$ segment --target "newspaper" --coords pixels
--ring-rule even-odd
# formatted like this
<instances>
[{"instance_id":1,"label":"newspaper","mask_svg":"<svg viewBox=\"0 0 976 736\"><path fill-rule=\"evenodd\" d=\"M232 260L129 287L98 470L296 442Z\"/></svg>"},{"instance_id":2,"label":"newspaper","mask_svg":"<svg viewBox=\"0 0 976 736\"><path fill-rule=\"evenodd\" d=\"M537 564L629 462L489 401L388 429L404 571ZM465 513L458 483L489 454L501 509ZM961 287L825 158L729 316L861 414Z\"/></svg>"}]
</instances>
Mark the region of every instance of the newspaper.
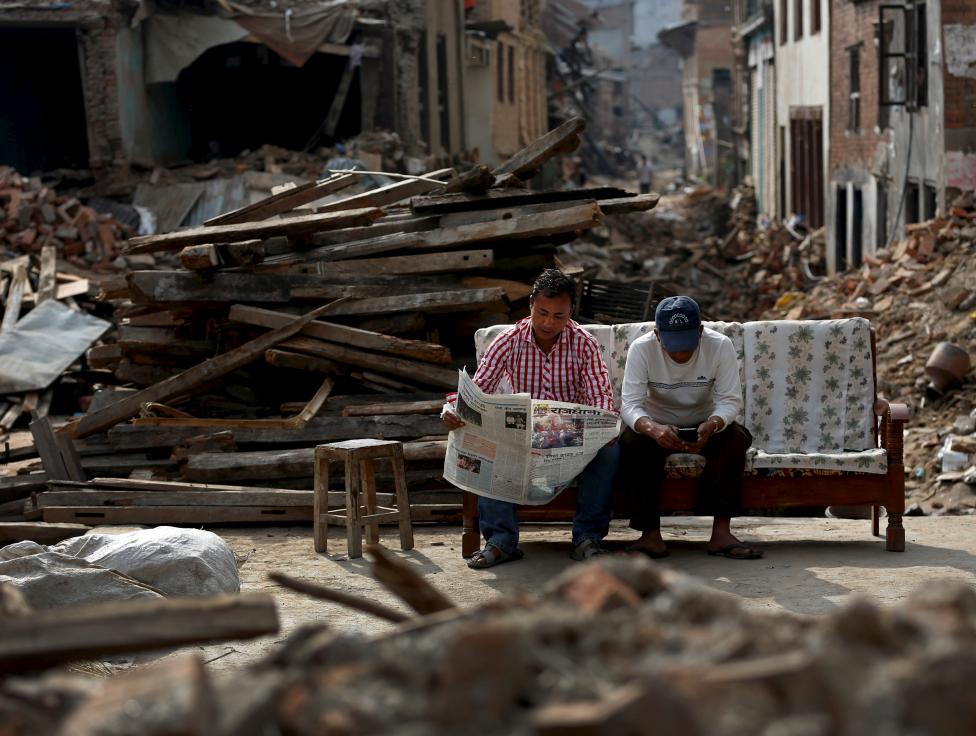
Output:
<instances>
[{"instance_id":1,"label":"newspaper","mask_svg":"<svg viewBox=\"0 0 976 736\"><path fill-rule=\"evenodd\" d=\"M458 487L482 496L527 505L540 505L550 502L581 472L603 446L618 436L619 420L613 413L585 405L532 399L529 394L490 395L483 392L464 371L460 370L456 412L466 425L450 433L445 459L444 478Z\"/></svg>"}]
</instances>

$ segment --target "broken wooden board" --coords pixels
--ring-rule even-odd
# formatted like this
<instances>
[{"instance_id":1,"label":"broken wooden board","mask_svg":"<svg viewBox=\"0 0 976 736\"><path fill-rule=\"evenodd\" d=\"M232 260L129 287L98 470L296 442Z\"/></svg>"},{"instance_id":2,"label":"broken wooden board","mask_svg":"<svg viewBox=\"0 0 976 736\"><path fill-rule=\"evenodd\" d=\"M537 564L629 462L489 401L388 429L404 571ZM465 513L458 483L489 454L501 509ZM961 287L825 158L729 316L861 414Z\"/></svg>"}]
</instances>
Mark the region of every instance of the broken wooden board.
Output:
<instances>
[{"instance_id":1,"label":"broken wooden board","mask_svg":"<svg viewBox=\"0 0 976 736\"><path fill-rule=\"evenodd\" d=\"M292 507L310 507L313 503L313 491L270 489L244 489L227 491L170 491L166 492L119 489L112 490L94 489L72 490L50 490L36 495L35 508L42 509L65 507L87 507L96 506L109 508L124 507L149 507L216 506L285 508Z\"/></svg>"},{"instance_id":2,"label":"broken wooden board","mask_svg":"<svg viewBox=\"0 0 976 736\"><path fill-rule=\"evenodd\" d=\"M237 444L272 445L309 445L365 437L384 439L413 439L446 434L446 428L438 416L420 415L360 417L319 417L312 420L303 428L296 430L255 429L247 428L233 431ZM145 426L127 424L114 426L108 433L109 444L117 451L136 451L145 449L173 447L183 444L200 434L199 427L167 427ZM456 376L452 388L458 384Z\"/></svg>"},{"instance_id":3,"label":"broken wooden board","mask_svg":"<svg viewBox=\"0 0 976 736\"><path fill-rule=\"evenodd\" d=\"M530 143L492 171L496 178L502 178L510 173L523 181L532 177L547 160L559 154L576 150L580 143L580 135L586 126L586 120L578 115Z\"/></svg>"},{"instance_id":4,"label":"broken wooden board","mask_svg":"<svg viewBox=\"0 0 976 736\"><path fill-rule=\"evenodd\" d=\"M494 287L481 289L462 289L429 293L409 294L387 297L366 298L348 301L334 312L335 315L376 315L419 311L427 313L468 311L476 311L487 308L504 306L503 298L505 294L501 288Z\"/></svg>"},{"instance_id":5,"label":"broken wooden board","mask_svg":"<svg viewBox=\"0 0 976 736\"><path fill-rule=\"evenodd\" d=\"M107 524L194 525L235 523L310 522L312 518L312 506L290 507L263 507L253 506L245 507L202 505L196 506L131 506L109 507L95 505L89 506L55 507L40 510L44 522L78 523L96 525Z\"/></svg>"},{"instance_id":6,"label":"broken wooden board","mask_svg":"<svg viewBox=\"0 0 976 736\"><path fill-rule=\"evenodd\" d=\"M436 216L404 218L388 215L368 226L342 229L312 234L309 243L301 243L306 247L316 247L326 245L344 243L393 234L402 234L429 230L437 227L439 218ZM296 248L299 243L291 242L288 248L281 250L276 250L276 255Z\"/></svg>"},{"instance_id":7,"label":"broken wooden board","mask_svg":"<svg viewBox=\"0 0 976 736\"><path fill-rule=\"evenodd\" d=\"M188 457L183 471L186 478L203 483L237 480L260 480L296 477L312 477L314 465L314 448L305 448L243 452L219 452L201 453ZM404 462L433 461L442 461L446 453L446 441L436 440L419 442L403 442Z\"/></svg>"},{"instance_id":8,"label":"broken wooden board","mask_svg":"<svg viewBox=\"0 0 976 736\"><path fill-rule=\"evenodd\" d=\"M115 654L162 650L185 645L250 638L278 632L279 626L274 598L265 594L244 594L208 597L118 601L102 604L31 612L27 617L5 616L3 635L0 639L0 672L9 673L43 669L67 662L95 659Z\"/></svg>"},{"instance_id":9,"label":"broken wooden board","mask_svg":"<svg viewBox=\"0 0 976 736\"><path fill-rule=\"evenodd\" d=\"M446 214L455 212L472 211L518 207L560 202L570 203L581 200L611 200L635 195L617 187L596 187L570 190L553 189L537 191L525 189L493 189L480 195L466 194L448 194L417 197L411 200L411 210L418 215Z\"/></svg>"},{"instance_id":10,"label":"broken wooden board","mask_svg":"<svg viewBox=\"0 0 976 736\"><path fill-rule=\"evenodd\" d=\"M218 272L206 276L190 271L135 271L127 275L130 297L136 304L159 305L190 303L217 303L240 302L287 303L303 299L326 299L374 297L390 293L390 287L378 286L337 285L325 283L320 277L310 274L283 274Z\"/></svg>"},{"instance_id":11,"label":"broken wooden board","mask_svg":"<svg viewBox=\"0 0 976 736\"><path fill-rule=\"evenodd\" d=\"M55 246L49 245L43 247L41 253L41 260L38 291L36 299L37 303L41 303L50 299L56 298L57 292L57 266L56 262L57 254Z\"/></svg>"},{"instance_id":12,"label":"broken wooden board","mask_svg":"<svg viewBox=\"0 0 976 736\"><path fill-rule=\"evenodd\" d=\"M395 415L410 414L440 414L443 406L443 400L428 400L424 401L379 403L349 406L342 409L341 414L346 417L355 416Z\"/></svg>"},{"instance_id":13,"label":"broken wooden board","mask_svg":"<svg viewBox=\"0 0 976 736\"><path fill-rule=\"evenodd\" d=\"M397 275L455 273L459 271L487 269L492 268L494 261L492 249L485 249L421 255L393 256L371 259L361 259L332 262L325 268L330 276L376 275Z\"/></svg>"},{"instance_id":14,"label":"broken wooden board","mask_svg":"<svg viewBox=\"0 0 976 736\"><path fill-rule=\"evenodd\" d=\"M292 236L345 227L367 225L382 216L383 212L378 208L365 208L331 213L305 215L279 220L223 225L197 227L160 235L140 236L130 239L123 251L127 254L149 253L180 250L185 246L204 243L235 242L279 236Z\"/></svg>"},{"instance_id":15,"label":"broken wooden board","mask_svg":"<svg viewBox=\"0 0 976 736\"><path fill-rule=\"evenodd\" d=\"M179 374L124 398L98 411L86 415L76 422L63 429L72 436L80 438L102 431L137 414L144 402L163 402L174 397L189 393L201 385L228 373L261 357L266 350L297 333L308 323L342 304L340 300L318 308L284 326L271 331L235 349L186 370Z\"/></svg>"},{"instance_id":16,"label":"broken wooden board","mask_svg":"<svg viewBox=\"0 0 976 736\"><path fill-rule=\"evenodd\" d=\"M300 334L352 347L387 353L429 362L443 364L450 363L452 358L449 350L443 346L422 341L399 338L352 327L319 321L313 321L304 327ZM229 318L235 321L270 328L279 327L293 320L291 315L261 308L242 305L235 305L230 309Z\"/></svg>"},{"instance_id":17,"label":"broken wooden board","mask_svg":"<svg viewBox=\"0 0 976 736\"><path fill-rule=\"evenodd\" d=\"M80 536L86 533L91 527L83 524L69 523L54 524L41 522L0 522L0 543L23 541L32 541L42 545L51 545L69 538Z\"/></svg>"},{"instance_id":18,"label":"broken wooden board","mask_svg":"<svg viewBox=\"0 0 976 736\"><path fill-rule=\"evenodd\" d=\"M458 379L456 371L413 360L348 348L334 343L303 337L295 337L281 343L281 349L308 354L319 357L408 379L423 385L454 389L457 385Z\"/></svg>"},{"instance_id":19,"label":"broken wooden board","mask_svg":"<svg viewBox=\"0 0 976 736\"><path fill-rule=\"evenodd\" d=\"M599 201L600 210L606 215L617 214L624 214L636 212L648 211L654 208L659 202L660 198L659 194L649 193L610 199L604 199Z\"/></svg>"},{"instance_id":20,"label":"broken wooden board","mask_svg":"<svg viewBox=\"0 0 976 736\"><path fill-rule=\"evenodd\" d=\"M265 258L264 241L260 240L249 240L224 244L201 244L187 246L180 251L179 257L182 266L189 270L209 270L221 267L251 266L261 262Z\"/></svg>"},{"instance_id":21,"label":"broken wooden board","mask_svg":"<svg viewBox=\"0 0 976 736\"><path fill-rule=\"evenodd\" d=\"M349 370L340 364L330 360L277 349L271 349L265 352L265 361L278 367L317 372L334 375L345 375Z\"/></svg>"},{"instance_id":22,"label":"broken wooden board","mask_svg":"<svg viewBox=\"0 0 976 736\"><path fill-rule=\"evenodd\" d=\"M13 277L7 296L2 320L0 324L0 332L12 330L19 319L21 308L28 279L27 267L22 265L14 270Z\"/></svg>"},{"instance_id":23,"label":"broken wooden board","mask_svg":"<svg viewBox=\"0 0 976 736\"><path fill-rule=\"evenodd\" d=\"M426 179L409 179L397 182L350 197L323 205L316 208L316 212L325 213L364 207L384 207L414 196L435 190L443 189L444 181L429 181L429 179L441 180L450 178L455 172L453 168L448 168L435 171L425 175Z\"/></svg>"},{"instance_id":24,"label":"broken wooden board","mask_svg":"<svg viewBox=\"0 0 976 736\"><path fill-rule=\"evenodd\" d=\"M259 221L290 211L300 206L311 203L342 190L359 181L360 177L351 174L335 175L323 180L302 184L290 189L286 189L254 203L207 220L204 225L209 227Z\"/></svg>"},{"instance_id":25,"label":"broken wooden board","mask_svg":"<svg viewBox=\"0 0 976 736\"><path fill-rule=\"evenodd\" d=\"M444 193L458 193L462 192L481 193L488 190L494 185L496 177L488 167L484 165L478 165L448 182L444 189Z\"/></svg>"}]
</instances>

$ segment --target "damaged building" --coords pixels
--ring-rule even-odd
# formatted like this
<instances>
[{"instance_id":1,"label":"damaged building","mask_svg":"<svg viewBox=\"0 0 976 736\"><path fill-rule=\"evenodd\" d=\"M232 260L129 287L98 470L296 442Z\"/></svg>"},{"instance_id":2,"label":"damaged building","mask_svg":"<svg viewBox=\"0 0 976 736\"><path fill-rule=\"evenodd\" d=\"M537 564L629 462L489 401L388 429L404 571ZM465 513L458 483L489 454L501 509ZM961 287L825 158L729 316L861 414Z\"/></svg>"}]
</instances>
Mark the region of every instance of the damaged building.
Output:
<instances>
[{"instance_id":1,"label":"damaged building","mask_svg":"<svg viewBox=\"0 0 976 736\"><path fill-rule=\"evenodd\" d=\"M0 77L0 94L6 102L0 116L0 160L26 172L85 167L100 173L233 156L268 143L296 151L331 144L375 128L395 131L410 155L448 158L466 150L461 72L465 55L463 0L444 2L365 0L361 2L293 2L270 9L242 0L160 0L153 2L90 0L66 5L27 1L0 8L0 67L11 71ZM44 48L44 63L37 63L37 48Z\"/></svg>"},{"instance_id":2,"label":"damaged building","mask_svg":"<svg viewBox=\"0 0 976 736\"><path fill-rule=\"evenodd\" d=\"M965 0L950 0L891 4L873 1L856 4L835 1L832 8L831 39L833 114L828 223L828 259L833 270L859 265L863 257L904 234L905 226L946 214L954 199L962 193L976 191L976 5Z\"/></svg>"}]
</instances>

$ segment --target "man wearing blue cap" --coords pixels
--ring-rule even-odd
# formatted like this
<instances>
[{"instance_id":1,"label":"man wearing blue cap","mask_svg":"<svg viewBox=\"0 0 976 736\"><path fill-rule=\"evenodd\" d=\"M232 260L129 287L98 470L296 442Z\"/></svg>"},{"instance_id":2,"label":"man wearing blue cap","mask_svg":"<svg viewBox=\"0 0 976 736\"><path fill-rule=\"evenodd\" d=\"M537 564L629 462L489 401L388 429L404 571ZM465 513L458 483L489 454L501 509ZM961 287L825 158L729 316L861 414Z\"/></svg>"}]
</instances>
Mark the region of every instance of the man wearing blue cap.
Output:
<instances>
[{"instance_id":1,"label":"man wearing blue cap","mask_svg":"<svg viewBox=\"0 0 976 736\"><path fill-rule=\"evenodd\" d=\"M701 324L699 305L687 295L664 298L657 306L654 331L634 341L628 352L623 383L621 416L628 427L621 439L622 476L636 500L636 512L630 526L643 534L629 549L657 559L669 555L660 531L660 505L667 455L678 452L699 454L706 458L695 501L695 514L714 514L713 529L707 548L708 553L736 559L758 559L763 553L740 541L731 532L731 519L741 512L742 477L747 451L753 440L749 431L736 421L742 409L742 395L737 360L731 339Z\"/></svg>"}]
</instances>

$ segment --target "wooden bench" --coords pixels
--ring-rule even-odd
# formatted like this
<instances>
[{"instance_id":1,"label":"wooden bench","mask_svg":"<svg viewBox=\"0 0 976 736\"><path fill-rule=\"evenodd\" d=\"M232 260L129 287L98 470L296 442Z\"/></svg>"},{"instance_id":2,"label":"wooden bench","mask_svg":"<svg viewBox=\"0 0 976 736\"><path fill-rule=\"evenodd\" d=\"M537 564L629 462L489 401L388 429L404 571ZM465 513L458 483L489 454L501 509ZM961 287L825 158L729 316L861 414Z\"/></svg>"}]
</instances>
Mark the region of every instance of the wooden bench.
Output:
<instances>
[{"instance_id":1,"label":"wooden bench","mask_svg":"<svg viewBox=\"0 0 976 736\"><path fill-rule=\"evenodd\" d=\"M755 437L744 476L743 505L746 509L855 505L872 507L872 533L879 536L879 507L887 509L886 550L905 551L903 432L909 414L906 406L877 397L874 331L864 318L823 321L774 321L739 323L705 323L731 338L738 354L744 398L743 422ZM670 457L662 501L662 513L691 512L696 480L703 458L678 453ZM584 327L600 341L618 402L627 350L635 339L653 328L653 322L622 325ZM524 521L572 521L577 491L570 487L546 506L521 506L518 518ZM465 492L463 504L462 554L469 555L481 547L476 495ZM618 488L613 499L614 517L628 519L631 509L628 489ZM479 357L505 325L479 330L475 337Z\"/></svg>"}]
</instances>

